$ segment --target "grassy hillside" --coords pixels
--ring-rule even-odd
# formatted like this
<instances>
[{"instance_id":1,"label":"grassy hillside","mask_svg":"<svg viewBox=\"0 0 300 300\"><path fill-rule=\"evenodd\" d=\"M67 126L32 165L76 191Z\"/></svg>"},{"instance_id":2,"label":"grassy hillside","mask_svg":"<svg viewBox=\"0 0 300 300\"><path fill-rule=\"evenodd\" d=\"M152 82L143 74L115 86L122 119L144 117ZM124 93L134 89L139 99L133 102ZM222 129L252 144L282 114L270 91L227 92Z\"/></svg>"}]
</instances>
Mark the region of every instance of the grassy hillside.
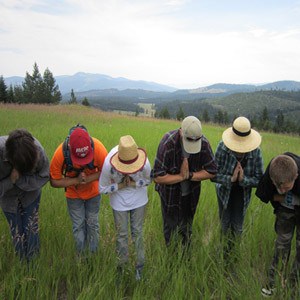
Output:
<instances>
[{"instance_id":1,"label":"grassy hillside","mask_svg":"<svg viewBox=\"0 0 300 300\"><path fill-rule=\"evenodd\" d=\"M116 263L114 226L111 208L107 196L103 197L100 212L101 242L99 252L86 262L78 262L75 258L75 251L70 220L66 208L66 203L63 189L52 189L48 183L43 190L40 213L41 255L30 268L20 263L14 255L7 223L0 212L0 299L260 299L260 287L265 281L265 274L272 256L275 235L273 228L274 217L270 205L265 205L253 197L247 213L243 237L240 246L240 255L232 273L226 273L220 252L218 211L214 185L210 182L203 182L201 196L194 223L191 258L181 257L180 250L166 249L162 232L162 220L160 208L160 201L152 183L149 187L149 198L144 233L146 252L146 263L143 282L136 283L134 279L133 267L129 270L125 281L119 289L115 286L115 269ZM41 141L50 159L59 142L63 141L70 127L79 122L87 127L91 135L99 138L109 150L118 143L120 135L130 134L134 137L138 145L146 149L151 163L153 164L158 144L165 131L180 127L180 122L123 116L103 112L81 106L0 105L0 134L5 135L13 129L22 127L27 129ZM263 133L262 149L266 165L273 156L286 151L300 153L300 139L296 137ZM215 150L224 128L203 124L203 131ZM279 288L279 299L288 299L288 294Z\"/></svg>"},{"instance_id":2,"label":"grassy hillside","mask_svg":"<svg viewBox=\"0 0 300 300\"><path fill-rule=\"evenodd\" d=\"M267 107L271 117L273 118L277 115L279 110L285 113L289 112L293 112L297 113L299 118L300 112L300 101L299 92L297 97L293 97L290 95L296 94L291 92L271 91L247 93L239 93L224 97L206 100L204 102L212 105L213 107L227 111L229 113L235 112L242 115L245 115L253 119L255 117L261 114L264 107Z\"/></svg>"}]
</instances>

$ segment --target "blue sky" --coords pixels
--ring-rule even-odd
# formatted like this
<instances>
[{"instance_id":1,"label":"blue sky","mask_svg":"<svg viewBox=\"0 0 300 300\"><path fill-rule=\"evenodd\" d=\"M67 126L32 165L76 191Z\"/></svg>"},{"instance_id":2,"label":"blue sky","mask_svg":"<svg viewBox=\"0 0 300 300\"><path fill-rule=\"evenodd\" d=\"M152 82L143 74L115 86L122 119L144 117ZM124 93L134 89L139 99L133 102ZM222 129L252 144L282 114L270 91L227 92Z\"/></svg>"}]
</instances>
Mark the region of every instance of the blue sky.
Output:
<instances>
[{"instance_id":1,"label":"blue sky","mask_svg":"<svg viewBox=\"0 0 300 300\"><path fill-rule=\"evenodd\" d=\"M77 72L98 73L116 77L125 77L129 79L152 81L180 88L194 88L216 83L264 83L282 80L293 80L300 81L300 1L252 0L253 1L179 0L72 0L67 1L49 0L0 0L0 75L7 77L16 75L24 77L27 70L30 74L35 61L38 65L42 74L47 66L54 75L71 75Z\"/></svg>"}]
</instances>

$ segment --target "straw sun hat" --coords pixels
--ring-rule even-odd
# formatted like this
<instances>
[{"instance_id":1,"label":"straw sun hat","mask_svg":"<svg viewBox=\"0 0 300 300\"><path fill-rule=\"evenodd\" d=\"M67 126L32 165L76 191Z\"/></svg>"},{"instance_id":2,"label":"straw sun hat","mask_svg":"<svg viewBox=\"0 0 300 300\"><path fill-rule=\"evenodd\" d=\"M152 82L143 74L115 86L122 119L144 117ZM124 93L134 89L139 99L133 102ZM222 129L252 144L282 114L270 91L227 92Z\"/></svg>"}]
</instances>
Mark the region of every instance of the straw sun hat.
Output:
<instances>
[{"instance_id":1,"label":"straw sun hat","mask_svg":"<svg viewBox=\"0 0 300 300\"><path fill-rule=\"evenodd\" d=\"M248 119L244 117L239 117L234 120L232 127L228 128L223 132L222 139L225 145L231 150L236 152L243 153L249 152L255 149L260 145L261 141L261 137L259 133L253 129L251 129L251 125Z\"/></svg>"},{"instance_id":2,"label":"straw sun hat","mask_svg":"<svg viewBox=\"0 0 300 300\"><path fill-rule=\"evenodd\" d=\"M138 148L134 140L131 135L127 135L121 137L119 142L118 151L111 157L110 162L113 167L119 172L125 174L130 174L135 173L141 170L145 164L146 160L146 152L142 148Z\"/></svg>"}]
</instances>

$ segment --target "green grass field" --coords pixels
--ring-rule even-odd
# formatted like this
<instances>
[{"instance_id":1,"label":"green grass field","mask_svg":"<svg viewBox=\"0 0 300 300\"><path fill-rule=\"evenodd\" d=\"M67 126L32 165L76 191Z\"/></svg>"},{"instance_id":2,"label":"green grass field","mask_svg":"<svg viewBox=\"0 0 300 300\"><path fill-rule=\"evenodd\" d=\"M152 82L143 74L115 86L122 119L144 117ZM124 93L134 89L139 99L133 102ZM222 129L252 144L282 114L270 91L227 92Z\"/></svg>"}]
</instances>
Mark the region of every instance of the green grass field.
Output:
<instances>
[{"instance_id":1,"label":"green grass field","mask_svg":"<svg viewBox=\"0 0 300 300\"><path fill-rule=\"evenodd\" d=\"M15 257L5 216L0 212L0 299L226 299L261 299L260 292L261 285L266 281L266 271L271 261L275 236L274 229L274 217L271 205L265 205L253 195L246 217L243 236L239 245L238 258L231 272L225 272L220 247L219 224L216 195L213 182L202 182L202 192L194 222L191 254L189 258L181 255L181 250L166 249L162 232L162 220L160 208L160 199L154 189L154 183L149 186L149 200L144 229L144 236L146 252L146 262L143 281L137 283L134 278L134 261L128 271L121 286L117 288L115 282L115 269L116 265L114 224L108 198L103 196L100 211L101 242L99 252L85 261L76 260L71 224L66 208L64 190L51 188L49 182L43 189L40 211L41 254L29 268ZM0 135L7 135L11 130L22 127L28 129L43 145L50 160L58 144L62 142L68 133L69 128L77 123L82 123L87 127L91 135L101 140L108 150L117 144L121 135L131 134L139 146L146 149L152 166L153 164L158 144L164 133L180 126L180 122L136 117L121 116L117 114L111 114L80 106L61 105L55 106L23 105L0 105ZM300 153L300 141L299 137L262 133L262 149L265 166L272 157L285 151ZM225 128L203 124L204 133L211 143L214 152ZM280 288L274 299L289 299L289 291ZM291 260L296 255L292 249Z\"/></svg>"}]
</instances>

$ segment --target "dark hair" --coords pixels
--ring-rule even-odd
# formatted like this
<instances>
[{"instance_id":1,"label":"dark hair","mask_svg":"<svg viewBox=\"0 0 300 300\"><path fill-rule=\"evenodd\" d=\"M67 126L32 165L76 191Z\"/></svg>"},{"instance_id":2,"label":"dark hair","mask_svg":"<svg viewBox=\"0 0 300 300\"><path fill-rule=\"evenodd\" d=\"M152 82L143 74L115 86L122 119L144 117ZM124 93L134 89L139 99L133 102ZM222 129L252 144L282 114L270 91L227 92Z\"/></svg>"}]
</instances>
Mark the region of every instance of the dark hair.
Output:
<instances>
[{"instance_id":1,"label":"dark hair","mask_svg":"<svg viewBox=\"0 0 300 300\"><path fill-rule=\"evenodd\" d=\"M289 156L285 155L279 155L273 159L270 164L270 166L269 173L272 180L275 184L276 185L280 187L280 185L287 183L293 182L296 178L298 174L298 170L296 162Z\"/></svg>"},{"instance_id":2,"label":"dark hair","mask_svg":"<svg viewBox=\"0 0 300 300\"><path fill-rule=\"evenodd\" d=\"M38 155L38 151L36 145L35 145L33 136L25 129L16 129L10 133L7 140L5 144L6 150L6 155L8 160L16 170L20 172L21 174L32 171L36 164L37 159Z\"/></svg>"}]
</instances>

